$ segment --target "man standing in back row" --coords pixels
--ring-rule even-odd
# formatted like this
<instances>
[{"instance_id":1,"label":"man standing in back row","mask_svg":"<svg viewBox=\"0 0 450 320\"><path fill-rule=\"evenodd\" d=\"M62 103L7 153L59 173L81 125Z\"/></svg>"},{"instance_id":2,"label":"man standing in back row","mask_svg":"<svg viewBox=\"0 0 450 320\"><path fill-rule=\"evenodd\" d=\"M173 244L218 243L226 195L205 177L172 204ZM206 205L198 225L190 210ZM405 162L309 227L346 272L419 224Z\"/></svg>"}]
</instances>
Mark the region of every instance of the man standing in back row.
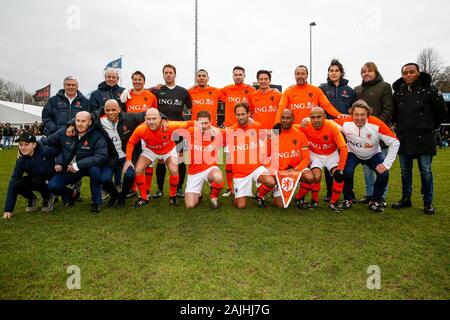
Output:
<instances>
[{"instance_id":1,"label":"man standing in back row","mask_svg":"<svg viewBox=\"0 0 450 320\"><path fill-rule=\"evenodd\" d=\"M177 121L184 121L184 108L191 109L192 107L192 101L190 96L188 90L180 86L176 85L175 81L176 77L176 67L170 64L166 64L162 69L165 85L154 87L149 90L158 98L158 110L165 115L168 120ZM182 189L183 184L186 174L186 165L183 160L183 151L185 143L182 137L179 137L176 142L177 150L179 155L178 164L179 181L176 194L178 198L184 196ZM155 198L160 198L163 194L164 183L166 172L166 167L164 163L158 163L156 171L158 189L153 196Z\"/></svg>"}]
</instances>

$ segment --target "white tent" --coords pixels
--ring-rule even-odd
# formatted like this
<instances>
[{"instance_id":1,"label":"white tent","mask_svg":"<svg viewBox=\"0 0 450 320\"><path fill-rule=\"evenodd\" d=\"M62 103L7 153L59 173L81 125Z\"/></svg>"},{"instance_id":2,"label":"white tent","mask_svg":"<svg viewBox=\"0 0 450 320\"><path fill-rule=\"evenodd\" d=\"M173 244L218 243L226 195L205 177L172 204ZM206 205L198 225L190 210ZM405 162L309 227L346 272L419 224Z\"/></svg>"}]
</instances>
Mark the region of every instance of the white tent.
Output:
<instances>
[{"instance_id":1,"label":"white tent","mask_svg":"<svg viewBox=\"0 0 450 320\"><path fill-rule=\"evenodd\" d=\"M43 107L18 103L4 101L0 101L0 121L1 123L19 124L33 124L36 120L38 123L42 123L42 111Z\"/></svg>"}]
</instances>

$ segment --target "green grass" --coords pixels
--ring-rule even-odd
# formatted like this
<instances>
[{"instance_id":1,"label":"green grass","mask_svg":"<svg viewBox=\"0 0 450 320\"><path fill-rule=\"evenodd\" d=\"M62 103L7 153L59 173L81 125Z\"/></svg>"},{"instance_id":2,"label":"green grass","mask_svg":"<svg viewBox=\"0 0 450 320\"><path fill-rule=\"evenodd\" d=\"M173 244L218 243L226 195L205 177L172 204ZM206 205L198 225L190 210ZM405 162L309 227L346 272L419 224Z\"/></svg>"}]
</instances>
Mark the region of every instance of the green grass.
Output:
<instances>
[{"instance_id":1,"label":"green grass","mask_svg":"<svg viewBox=\"0 0 450 320\"><path fill-rule=\"evenodd\" d=\"M427 216L423 214L420 196L420 179L415 165L413 208L397 211L388 208L384 214L370 214L364 204L338 215L329 212L323 202L319 211L279 210L271 206L264 210L257 208L255 201L248 198L248 209L238 211L233 207L231 199L222 200L223 205L219 211L210 211L208 201L204 201L199 208L188 211L182 207L174 209L168 205L168 199L152 200L150 206L139 210L129 208L120 211L104 208L99 216L90 215L88 181L83 182L84 203L77 203L72 209L63 209L60 201L51 214L24 213L25 200L19 199L13 219L0 221L0 299L29 299L450 299L450 215L449 211L450 151L442 151L434 158L435 198L436 216ZM15 151L0 151L0 198L3 205L9 178L16 155ZM373 291L366 288L367 269L371 264L381 267L381 289ZM81 269L81 290L68 290L66 267L77 264ZM389 203L399 199L401 190L398 160L391 172ZM356 192L360 198L363 194L362 170L357 171Z\"/></svg>"}]
</instances>

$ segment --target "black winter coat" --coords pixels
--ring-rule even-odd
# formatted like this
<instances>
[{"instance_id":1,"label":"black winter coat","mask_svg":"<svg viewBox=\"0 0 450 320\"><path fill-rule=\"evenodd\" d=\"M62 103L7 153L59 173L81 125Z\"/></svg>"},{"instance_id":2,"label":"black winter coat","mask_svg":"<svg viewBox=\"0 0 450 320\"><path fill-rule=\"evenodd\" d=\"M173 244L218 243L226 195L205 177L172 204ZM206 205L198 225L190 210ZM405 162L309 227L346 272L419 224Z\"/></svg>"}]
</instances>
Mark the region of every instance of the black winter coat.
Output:
<instances>
[{"instance_id":1,"label":"black winter coat","mask_svg":"<svg viewBox=\"0 0 450 320\"><path fill-rule=\"evenodd\" d=\"M112 87L106 84L105 80L98 85L98 89L91 93L89 101L90 101L90 107L91 107L90 111L93 113L97 113L97 110L104 106L105 102L110 99L114 99L117 100L122 111L126 112L126 107L120 100L120 95L125 89L116 84L116 85Z\"/></svg>"},{"instance_id":2,"label":"black winter coat","mask_svg":"<svg viewBox=\"0 0 450 320\"><path fill-rule=\"evenodd\" d=\"M446 106L442 95L435 86L431 84L431 75L421 72L418 79L413 85L409 86L405 84L402 78L398 79L393 85L395 106L393 116L393 122L396 127L396 133L400 143L400 148L398 153L411 156L424 155L436 155L436 129L446 120Z\"/></svg>"},{"instance_id":3,"label":"black winter coat","mask_svg":"<svg viewBox=\"0 0 450 320\"><path fill-rule=\"evenodd\" d=\"M65 97L65 90L61 89L56 95L51 98L45 106L42 111L42 117L44 128L44 134L49 135L55 132L61 128L66 127L67 122L75 117L78 112L83 111L89 111L90 107L89 101L81 92L77 91L77 95L70 105L68 98Z\"/></svg>"}]
</instances>

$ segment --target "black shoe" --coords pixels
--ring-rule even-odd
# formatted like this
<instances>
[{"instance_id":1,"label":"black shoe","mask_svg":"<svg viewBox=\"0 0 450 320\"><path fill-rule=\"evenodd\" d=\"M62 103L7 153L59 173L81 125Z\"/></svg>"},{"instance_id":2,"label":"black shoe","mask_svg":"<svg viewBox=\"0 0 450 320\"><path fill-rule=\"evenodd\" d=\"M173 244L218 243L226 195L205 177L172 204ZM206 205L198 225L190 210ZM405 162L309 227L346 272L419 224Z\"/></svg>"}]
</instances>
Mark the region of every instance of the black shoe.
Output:
<instances>
[{"instance_id":1,"label":"black shoe","mask_svg":"<svg viewBox=\"0 0 450 320\"><path fill-rule=\"evenodd\" d=\"M161 198L163 196L163 192L162 191L158 189L155 193L154 192L153 198Z\"/></svg>"},{"instance_id":2,"label":"black shoe","mask_svg":"<svg viewBox=\"0 0 450 320\"><path fill-rule=\"evenodd\" d=\"M256 199L257 201L258 207L261 208L266 208L265 202L264 198L258 197L258 195Z\"/></svg>"},{"instance_id":3,"label":"black shoe","mask_svg":"<svg viewBox=\"0 0 450 320\"><path fill-rule=\"evenodd\" d=\"M412 203L410 198L403 198L402 196L402 199L394 203L393 203L391 207L394 209L408 208L412 206Z\"/></svg>"},{"instance_id":4,"label":"black shoe","mask_svg":"<svg viewBox=\"0 0 450 320\"><path fill-rule=\"evenodd\" d=\"M323 200L324 202L328 203L332 200L331 199L332 194L331 193L327 193L327 194Z\"/></svg>"},{"instance_id":5,"label":"black shoe","mask_svg":"<svg viewBox=\"0 0 450 320\"><path fill-rule=\"evenodd\" d=\"M387 204L386 200L383 199L380 201L380 205L384 208L386 208L388 204Z\"/></svg>"},{"instance_id":6,"label":"black shoe","mask_svg":"<svg viewBox=\"0 0 450 320\"><path fill-rule=\"evenodd\" d=\"M313 200L311 200L311 202L309 206L310 211L311 210L314 210L318 208L318 202L317 202Z\"/></svg>"},{"instance_id":7,"label":"black shoe","mask_svg":"<svg viewBox=\"0 0 450 320\"><path fill-rule=\"evenodd\" d=\"M81 195L80 197L80 192L79 192L75 190L74 190L72 194L71 198L69 202L71 203L71 206L74 205L75 202L79 199L80 199Z\"/></svg>"},{"instance_id":8,"label":"black shoe","mask_svg":"<svg viewBox=\"0 0 450 320\"><path fill-rule=\"evenodd\" d=\"M375 201L371 201L369 204L369 209L374 212L379 213L380 213L384 212L384 208L382 207L381 203Z\"/></svg>"},{"instance_id":9,"label":"black shoe","mask_svg":"<svg viewBox=\"0 0 450 320\"><path fill-rule=\"evenodd\" d=\"M301 199L296 201L296 208L300 209L301 210L305 210L310 208L310 205L303 199Z\"/></svg>"},{"instance_id":10,"label":"black shoe","mask_svg":"<svg viewBox=\"0 0 450 320\"><path fill-rule=\"evenodd\" d=\"M352 201L350 200L343 200L341 204L340 203L338 207L343 210L349 209L352 208Z\"/></svg>"},{"instance_id":11,"label":"black shoe","mask_svg":"<svg viewBox=\"0 0 450 320\"><path fill-rule=\"evenodd\" d=\"M219 208L218 198L212 198L214 199L210 199L211 203L211 208L214 209L214 210Z\"/></svg>"},{"instance_id":12,"label":"black shoe","mask_svg":"<svg viewBox=\"0 0 450 320\"><path fill-rule=\"evenodd\" d=\"M96 214L100 213L101 212L101 208L100 205L93 203L91 205L91 213Z\"/></svg>"},{"instance_id":13,"label":"black shoe","mask_svg":"<svg viewBox=\"0 0 450 320\"><path fill-rule=\"evenodd\" d=\"M145 200L145 199L140 198L135 202L134 207L135 208L139 208L144 206L148 204L149 202L149 200Z\"/></svg>"},{"instance_id":14,"label":"black shoe","mask_svg":"<svg viewBox=\"0 0 450 320\"><path fill-rule=\"evenodd\" d=\"M338 205L336 204L338 203L330 203L329 206L328 206L331 211L335 213L339 213L342 212L342 208L341 210Z\"/></svg>"},{"instance_id":15,"label":"black shoe","mask_svg":"<svg viewBox=\"0 0 450 320\"><path fill-rule=\"evenodd\" d=\"M229 197L234 195L232 190L228 189L227 188L226 193L225 191L222 195L222 197Z\"/></svg>"},{"instance_id":16,"label":"black shoe","mask_svg":"<svg viewBox=\"0 0 450 320\"><path fill-rule=\"evenodd\" d=\"M424 213L428 215L433 215L435 214L435 210L432 204L433 203L425 203L424 206Z\"/></svg>"},{"instance_id":17,"label":"black shoe","mask_svg":"<svg viewBox=\"0 0 450 320\"><path fill-rule=\"evenodd\" d=\"M115 208L119 208L118 209L126 207L125 206L125 199L123 198L119 198L116 203L115 206Z\"/></svg>"},{"instance_id":18,"label":"black shoe","mask_svg":"<svg viewBox=\"0 0 450 320\"><path fill-rule=\"evenodd\" d=\"M172 197L169 199L169 201L170 205L175 206L179 206L179 204L178 200L176 196Z\"/></svg>"},{"instance_id":19,"label":"black shoe","mask_svg":"<svg viewBox=\"0 0 450 320\"><path fill-rule=\"evenodd\" d=\"M117 200L118 202L118 197L116 196L111 196L110 201L109 199L108 206L109 208L113 208L116 204Z\"/></svg>"},{"instance_id":20,"label":"black shoe","mask_svg":"<svg viewBox=\"0 0 450 320\"><path fill-rule=\"evenodd\" d=\"M176 197L180 198L184 198L184 191L183 193L182 189L178 189L176 195Z\"/></svg>"},{"instance_id":21,"label":"black shoe","mask_svg":"<svg viewBox=\"0 0 450 320\"><path fill-rule=\"evenodd\" d=\"M371 197L370 197L366 195L367 196L365 196L357 202L360 202L358 203L365 204L369 204Z\"/></svg>"}]
</instances>

